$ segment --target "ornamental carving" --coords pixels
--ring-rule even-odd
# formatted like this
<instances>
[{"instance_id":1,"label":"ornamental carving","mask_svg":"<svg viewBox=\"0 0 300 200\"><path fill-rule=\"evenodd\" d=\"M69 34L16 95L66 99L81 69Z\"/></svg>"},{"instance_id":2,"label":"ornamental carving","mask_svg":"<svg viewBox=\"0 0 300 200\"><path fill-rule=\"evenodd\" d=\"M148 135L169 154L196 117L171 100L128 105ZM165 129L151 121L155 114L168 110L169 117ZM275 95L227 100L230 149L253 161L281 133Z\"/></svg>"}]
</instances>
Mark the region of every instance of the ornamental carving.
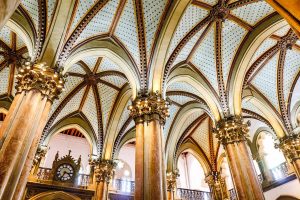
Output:
<instances>
[{"instance_id":1,"label":"ornamental carving","mask_svg":"<svg viewBox=\"0 0 300 200\"><path fill-rule=\"evenodd\" d=\"M33 161L33 166L39 165L42 159L43 158L44 158L47 152L47 147L43 146L39 146L36 153L34 158Z\"/></svg>"},{"instance_id":2,"label":"ornamental carving","mask_svg":"<svg viewBox=\"0 0 300 200\"><path fill-rule=\"evenodd\" d=\"M114 160L108 160L102 159L104 160L97 160L95 163L95 171L94 171L96 182L106 182L108 185L114 174L116 166L117 166L117 162Z\"/></svg>"},{"instance_id":3,"label":"ornamental carving","mask_svg":"<svg viewBox=\"0 0 300 200\"><path fill-rule=\"evenodd\" d=\"M151 121L151 120L155 119L159 120L162 125L166 122L166 118L169 117L169 107L170 103L162 98L158 93L155 93L150 95L141 96L137 98L133 101L131 106L127 107L129 108L131 117L135 120L136 123L147 122Z\"/></svg>"},{"instance_id":4,"label":"ornamental carving","mask_svg":"<svg viewBox=\"0 0 300 200\"><path fill-rule=\"evenodd\" d=\"M16 85L17 93L21 93L23 91L37 90L41 92L41 94L47 98L51 101L58 98L59 94L64 90L64 78L62 74L62 72L57 72L53 69L49 67L42 63L37 64L33 64L27 61L23 63L19 69L18 74L16 77L17 81Z\"/></svg>"},{"instance_id":5,"label":"ornamental carving","mask_svg":"<svg viewBox=\"0 0 300 200\"><path fill-rule=\"evenodd\" d=\"M238 116L231 116L221 120L216 124L216 128L213 130L216 135L216 136L223 145L245 141L248 136L249 128L250 124L249 120L246 124L243 120L242 117Z\"/></svg>"},{"instance_id":6,"label":"ornamental carving","mask_svg":"<svg viewBox=\"0 0 300 200\"><path fill-rule=\"evenodd\" d=\"M300 159L300 135L298 134L291 134L293 135L286 136L280 139L279 140L279 144L276 144L276 147L281 149L283 151L284 155L288 157L292 162L298 159Z\"/></svg>"},{"instance_id":7,"label":"ornamental carving","mask_svg":"<svg viewBox=\"0 0 300 200\"><path fill-rule=\"evenodd\" d=\"M168 172L166 177L167 183L167 189L168 191L172 191L174 192L176 188L176 181L179 176L179 173L177 169L176 171L172 172Z\"/></svg>"}]
</instances>

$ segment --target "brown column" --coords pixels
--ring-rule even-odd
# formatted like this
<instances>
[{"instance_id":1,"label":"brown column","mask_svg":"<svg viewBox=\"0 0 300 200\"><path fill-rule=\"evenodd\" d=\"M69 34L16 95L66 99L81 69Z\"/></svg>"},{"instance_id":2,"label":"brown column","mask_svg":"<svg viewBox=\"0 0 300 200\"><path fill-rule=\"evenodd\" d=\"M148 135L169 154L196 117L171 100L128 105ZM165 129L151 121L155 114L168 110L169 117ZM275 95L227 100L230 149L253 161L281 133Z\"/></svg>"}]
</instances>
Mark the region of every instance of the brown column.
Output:
<instances>
[{"instance_id":1,"label":"brown column","mask_svg":"<svg viewBox=\"0 0 300 200\"><path fill-rule=\"evenodd\" d=\"M0 200L4 199L7 200L12 199L15 193L17 194L16 190L18 183L21 190L25 187L27 181L26 180L31 167L31 163L35 153L36 145L40 138L43 127L42 127L46 122L51 103L60 93L63 87L63 81L61 75L54 72L53 69L46 67L42 64L33 65L27 61L19 70L19 73L17 77L17 94L9 110L10 115L4 121L4 126L1 127L0 132L3 139L2 147L0 151Z\"/></svg>"},{"instance_id":2,"label":"brown column","mask_svg":"<svg viewBox=\"0 0 300 200\"><path fill-rule=\"evenodd\" d=\"M246 139L249 130L248 127L249 124L244 123L241 117L230 116L218 122L216 126L215 132L217 137L223 145L226 152L231 173L238 199L252 200L253 199L260 200L264 199L263 193L250 155L247 148Z\"/></svg>"},{"instance_id":3,"label":"brown column","mask_svg":"<svg viewBox=\"0 0 300 200\"><path fill-rule=\"evenodd\" d=\"M22 1L18 0L0 0L0 31L6 23L15 11L20 3Z\"/></svg>"},{"instance_id":4,"label":"brown column","mask_svg":"<svg viewBox=\"0 0 300 200\"><path fill-rule=\"evenodd\" d=\"M179 176L179 175L178 171L174 171L176 172L168 172L166 176L167 184L167 199L170 200L175 200L176 185L176 181Z\"/></svg>"},{"instance_id":5,"label":"brown column","mask_svg":"<svg viewBox=\"0 0 300 200\"><path fill-rule=\"evenodd\" d=\"M136 125L136 162L135 183L136 187L135 192L135 200L149 200L158 199L163 200L167 199L166 188L166 174L164 158L164 150L162 137L163 137L162 127L168 114L168 102L164 101L158 94L150 94L152 95L141 96L137 98L129 108L131 115L135 121Z\"/></svg>"},{"instance_id":6,"label":"brown column","mask_svg":"<svg viewBox=\"0 0 300 200\"><path fill-rule=\"evenodd\" d=\"M208 184L210 188L212 195L213 199L216 200L220 200L229 199L229 196L225 180L226 179L222 178L219 172L211 172L210 174L206 176L205 180Z\"/></svg>"},{"instance_id":7,"label":"brown column","mask_svg":"<svg viewBox=\"0 0 300 200\"><path fill-rule=\"evenodd\" d=\"M280 139L280 141L279 145L275 145L278 147L283 151L283 153L288 160L290 161L297 176L300 181L300 135L299 133L297 134L292 134L283 138Z\"/></svg>"},{"instance_id":8,"label":"brown column","mask_svg":"<svg viewBox=\"0 0 300 200\"><path fill-rule=\"evenodd\" d=\"M94 171L96 183L95 198L95 200L107 200L108 196L108 186L113 176L116 165L116 164L117 163L112 160L100 160L99 158L99 160L95 162L95 171Z\"/></svg>"}]
</instances>

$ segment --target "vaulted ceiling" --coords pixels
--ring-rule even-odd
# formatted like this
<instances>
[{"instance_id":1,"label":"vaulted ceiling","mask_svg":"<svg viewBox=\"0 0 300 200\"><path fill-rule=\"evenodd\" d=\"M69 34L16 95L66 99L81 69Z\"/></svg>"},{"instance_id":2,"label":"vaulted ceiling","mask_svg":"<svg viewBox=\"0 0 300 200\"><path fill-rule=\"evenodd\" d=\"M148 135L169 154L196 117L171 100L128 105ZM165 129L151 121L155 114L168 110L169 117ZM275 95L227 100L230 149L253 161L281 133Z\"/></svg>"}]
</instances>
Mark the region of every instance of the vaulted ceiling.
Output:
<instances>
[{"instance_id":1,"label":"vaulted ceiling","mask_svg":"<svg viewBox=\"0 0 300 200\"><path fill-rule=\"evenodd\" d=\"M57 0L24 0L9 22L0 32L0 96L11 101L14 95L14 76L17 72L16 63L22 57L31 56L32 61L43 62L58 70L63 69L68 76L64 92L60 95L60 99L53 104L44 133L43 140L63 125L71 124L70 120L84 128L97 145L98 154L107 148L115 148L110 143L117 145L134 127L134 122L130 117L127 107L138 93L160 89L165 97L171 101L170 116L164 127L164 136L168 153L172 157L183 142L192 141L201 148L208 160L214 160L218 153L218 145L211 133L214 122L227 115L236 113L259 120L272 128L280 137L283 133L291 133L297 128L296 115L299 110L300 41L288 25L265 1L255 0L181 0L176 1L164 0L74 0L69 1Z\"/></svg>"}]
</instances>

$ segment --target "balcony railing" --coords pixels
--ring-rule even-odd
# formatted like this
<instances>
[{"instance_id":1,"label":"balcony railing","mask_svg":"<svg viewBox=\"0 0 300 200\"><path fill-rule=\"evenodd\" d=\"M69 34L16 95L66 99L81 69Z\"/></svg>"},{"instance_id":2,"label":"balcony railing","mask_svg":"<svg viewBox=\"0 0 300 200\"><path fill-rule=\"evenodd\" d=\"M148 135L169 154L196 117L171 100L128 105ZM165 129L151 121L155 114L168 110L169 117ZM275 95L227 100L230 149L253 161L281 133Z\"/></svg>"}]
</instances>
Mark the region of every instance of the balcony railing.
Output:
<instances>
[{"instance_id":1,"label":"balcony railing","mask_svg":"<svg viewBox=\"0 0 300 200\"><path fill-rule=\"evenodd\" d=\"M291 173L289 173L290 171L288 167L288 164L285 162L281 164L274 168L270 169L271 175L272 175L272 179L275 181L288 177Z\"/></svg>"},{"instance_id":2,"label":"balcony railing","mask_svg":"<svg viewBox=\"0 0 300 200\"><path fill-rule=\"evenodd\" d=\"M236 194L235 189L230 189L229 192L230 200L236 200L237 198Z\"/></svg>"},{"instance_id":3,"label":"balcony railing","mask_svg":"<svg viewBox=\"0 0 300 200\"><path fill-rule=\"evenodd\" d=\"M112 185L113 183L113 189L117 191L117 192L126 193L131 193L133 194L135 190L135 183L134 181L119 179L114 179Z\"/></svg>"},{"instance_id":4,"label":"balcony railing","mask_svg":"<svg viewBox=\"0 0 300 200\"><path fill-rule=\"evenodd\" d=\"M186 200L208 200L212 199L211 196L210 192L201 191L197 190L193 190L181 188L178 188L177 190L177 194L181 199Z\"/></svg>"}]
</instances>

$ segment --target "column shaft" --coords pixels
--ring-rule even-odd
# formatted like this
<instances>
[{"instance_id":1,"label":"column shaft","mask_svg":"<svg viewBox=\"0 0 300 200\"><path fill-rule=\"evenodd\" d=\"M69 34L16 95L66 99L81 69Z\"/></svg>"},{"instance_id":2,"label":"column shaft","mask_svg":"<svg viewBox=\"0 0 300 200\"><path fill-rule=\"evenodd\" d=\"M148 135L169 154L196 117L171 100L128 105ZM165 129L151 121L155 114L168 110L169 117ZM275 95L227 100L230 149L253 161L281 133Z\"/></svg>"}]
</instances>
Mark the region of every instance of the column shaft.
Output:
<instances>
[{"instance_id":1,"label":"column shaft","mask_svg":"<svg viewBox=\"0 0 300 200\"><path fill-rule=\"evenodd\" d=\"M142 123L137 123L136 126L136 151L135 172L135 199L143 199L144 193L144 188L143 184L144 178L144 124Z\"/></svg>"},{"instance_id":2,"label":"column shaft","mask_svg":"<svg viewBox=\"0 0 300 200\"><path fill-rule=\"evenodd\" d=\"M20 3L22 1L18 0L0 0L0 31L6 23L15 11Z\"/></svg>"},{"instance_id":3,"label":"column shaft","mask_svg":"<svg viewBox=\"0 0 300 200\"><path fill-rule=\"evenodd\" d=\"M96 183L95 199L96 200L107 200L108 190L108 185L107 183L103 181L100 181Z\"/></svg>"}]
</instances>

